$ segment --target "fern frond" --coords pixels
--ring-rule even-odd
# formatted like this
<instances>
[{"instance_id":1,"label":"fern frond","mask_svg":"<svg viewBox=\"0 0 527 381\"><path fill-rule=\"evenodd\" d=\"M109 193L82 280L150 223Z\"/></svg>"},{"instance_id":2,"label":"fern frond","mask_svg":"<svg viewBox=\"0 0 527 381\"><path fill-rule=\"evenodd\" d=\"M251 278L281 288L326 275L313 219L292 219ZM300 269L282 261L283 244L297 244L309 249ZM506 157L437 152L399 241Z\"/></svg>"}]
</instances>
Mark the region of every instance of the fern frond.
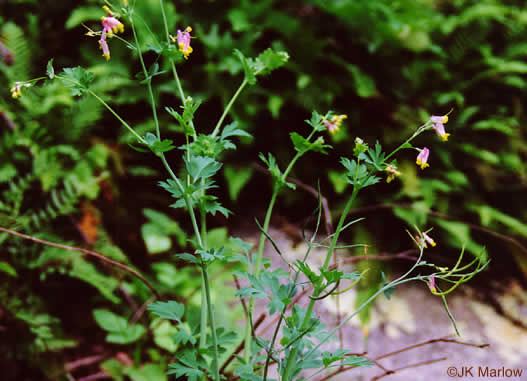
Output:
<instances>
[{"instance_id":1,"label":"fern frond","mask_svg":"<svg viewBox=\"0 0 527 381\"><path fill-rule=\"evenodd\" d=\"M81 98L71 110L69 121L70 128L64 133L68 134L63 137L68 140L78 140L79 138L88 134L93 126L95 126L96 122L100 120L102 116L102 106L95 98L86 96L86 97Z\"/></svg>"},{"instance_id":2,"label":"fern frond","mask_svg":"<svg viewBox=\"0 0 527 381\"><path fill-rule=\"evenodd\" d=\"M31 56L30 51L30 47L22 29L11 21L2 26L1 32L0 32L3 37L6 47L12 51L14 56L14 60L13 65L10 66L8 72L8 80L12 81L29 79L30 74L29 72Z\"/></svg>"},{"instance_id":3,"label":"fern frond","mask_svg":"<svg viewBox=\"0 0 527 381\"><path fill-rule=\"evenodd\" d=\"M65 180L64 187L61 191L56 188L52 189L50 193L50 197L44 207L38 210L33 210L25 214L30 216L31 226L37 229L40 229L44 223L49 222L60 216L68 215L76 211L76 207L82 196L82 190L77 187L74 182Z\"/></svg>"},{"instance_id":4,"label":"fern frond","mask_svg":"<svg viewBox=\"0 0 527 381\"><path fill-rule=\"evenodd\" d=\"M32 173L26 175L9 182L8 189L4 190L0 199L0 211L8 214L11 218L15 218L19 215L22 204L24 197L25 192L30 188L31 184L35 177Z\"/></svg>"}]
</instances>

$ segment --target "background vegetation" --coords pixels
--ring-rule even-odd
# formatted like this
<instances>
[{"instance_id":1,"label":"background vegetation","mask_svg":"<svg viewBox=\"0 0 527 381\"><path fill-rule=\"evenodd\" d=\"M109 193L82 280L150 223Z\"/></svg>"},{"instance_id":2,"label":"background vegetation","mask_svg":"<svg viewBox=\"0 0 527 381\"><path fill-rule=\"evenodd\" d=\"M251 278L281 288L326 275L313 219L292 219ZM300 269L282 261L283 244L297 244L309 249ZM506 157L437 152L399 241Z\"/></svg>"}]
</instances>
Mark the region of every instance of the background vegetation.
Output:
<instances>
[{"instance_id":1,"label":"background vegetation","mask_svg":"<svg viewBox=\"0 0 527 381\"><path fill-rule=\"evenodd\" d=\"M451 113L447 128L451 135L448 145L431 136L425 145L431 149L430 167L417 177L414 155L398 162L402 174L398 187L382 186L360 198L356 213L369 217L361 230L349 232L345 239L374 242L377 250L396 251L404 248L404 227L414 224L435 226L434 235L446 259L464 244L469 252L479 256L484 245L492 259L493 277L524 277L527 272L527 208L523 207L527 188L525 111L527 9L522 1L410 0L210 1L168 3L167 14L172 31L192 25L194 53L178 72L188 93L203 102L195 124L212 131L216 118L243 78L243 67L233 53L235 48L252 57L269 46L290 53L289 63L242 94L231 115L254 139L244 139L236 154L226 154L226 175L221 188L236 216L228 221L232 229L246 222L247 209L259 213L265 205L255 205L255 194L266 199L267 176L254 169L259 152L272 145L279 163L290 156L290 131L302 132L312 109L349 114L345 128L331 138L340 154L352 153L355 135L371 143L380 136L384 145L394 145L431 116ZM44 75L46 62L53 57L55 67L83 65L96 75L92 88L118 108L143 133L153 130L146 93L136 76L141 68L130 59L128 47L112 39L112 60L102 58L96 38L85 36L86 27L97 29L101 14L100 1L61 2L10 0L0 3L0 89L0 226L41 239L91 249L139 270L161 293L197 309L199 278L192 269L170 259L169 253L186 247L186 218L166 208L171 199L154 189L162 167L129 147L132 138L92 97L73 98L68 88L57 81L27 89L18 101L11 99L9 91L14 82ZM125 373L133 379L163 380L164 363L175 348L170 338L175 329L168 323L146 323L121 337L111 335L122 318L127 317L152 295L142 282L126 273L81 255L2 233L0 237L0 306L1 352L8 356L0 361L8 380L36 377L54 379L63 371L65 361L98 351L105 338L123 353L123 362L107 361L105 370L119 379ZM307 158L291 175L300 181L315 178L336 214L347 190L336 154ZM306 216L294 212L314 201L300 194L279 200L281 214L291 223L300 225ZM155 77L156 97L176 109L179 105L176 83L163 75ZM156 0L138 1L136 11L145 20L161 19ZM185 137L171 115L161 114L161 124L171 138L182 144ZM157 58L151 41L143 41L143 51L151 65ZM227 241L226 228L213 229L208 240ZM238 310L219 318L227 322L242 316ZM163 35L161 22L153 27L153 36ZM212 223L220 227L226 222L220 213ZM216 298L233 291L217 287ZM127 361L145 368L123 366ZM129 27L123 38L131 39Z\"/></svg>"}]
</instances>

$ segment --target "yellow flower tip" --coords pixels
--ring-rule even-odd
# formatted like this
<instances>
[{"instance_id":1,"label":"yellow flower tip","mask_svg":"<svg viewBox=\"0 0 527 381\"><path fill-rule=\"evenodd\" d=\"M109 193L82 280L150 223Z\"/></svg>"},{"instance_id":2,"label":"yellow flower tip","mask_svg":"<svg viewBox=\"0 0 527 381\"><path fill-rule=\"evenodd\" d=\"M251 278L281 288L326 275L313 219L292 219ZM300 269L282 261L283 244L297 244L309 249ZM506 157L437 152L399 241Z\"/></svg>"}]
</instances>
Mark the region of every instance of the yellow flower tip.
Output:
<instances>
[{"instance_id":1,"label":"yellow flower tip","mask_svg":"<svg viewBox=\"0 0 527 381\"><path fill-rule=\"evenodd\" d=\"M188 26L186 29L186 31L190 33L190 31L191 33L193 29L192 28L192 27Z\"/></svg>"},{"instance_id":2,"label":"yellow flower tip","mask_svg":"<svg viewBox=\"0 0 527 381\"><path fill-rule=\"evenodd\" d=\"M21 91L23 83L16 83L15 86L10 89L11 95L13 99L16 99L22 96L22 92Z\"/></svg>"},{"instance_id":3,"label":"yellow flower tip","mask_svg":"<svg viewBox=\"0 0 527 381\"><path fill-rule=\"evenodd\" d=\"M432 247L435 247L436 245L435 241L432 240L430 243Z\"/></svg>"},{"instance_id":4,"label":"yellow flower tip","mask_svg":"<svg viewBox=\"0 0 527 381\"><path fill-rule=\"evenodd\" d=\"M123 0L124 5L127 6L128 6L128 0Z\"/></svg>"},{"instance_id":5,"label":"yellow flower tip","mask_svg":"<svg viewBox=\"0 0 527 381\"><path fill-rule=\"evenodd\" d=\"M434 287L430 289L432 293L436 293L437 291L438 290Z\"/></svg>"},{"instance_id":6,"label":"yellow flower tip","mask_svg":"<svg viewBox=\"0 0 527 381\"><path fill-rule=\"evenodd\" d=\"M347 118L347 116L346 114L342 114L340 115L336 115L331 118L331 123L335 125L336 127L340 127L343 121L343 120Z\"/></svg>"},{"instance_id":7,"label":"yellow flower tip","mask_svg":"<svg viewBox=\"0 0 527 381\"><path fill-rule=\"evenodd\" d=\"M111 15L112 13L110 9L107 5L105 5L101 8L108 14Z\"/></svg>"},{"instance_id":8,"label":"yellow flower tip","mask_svg":"<svg viewBox=\"0 0 527 381\"><path fill-rule=\"evenodd\" d=\"M449 120L448 115L444 115L446 116L443 116L442 123L445 124L449 121L447 120Z\"/></svg>"},{"instance_id":9,"label":"yellow flower tip","mask_svg":"<svg viewBox=\"0 0 527 381\"><path fill-rule=\"evenodd\" d=\"M448 141L448 139L451 134L447 133L446 133L441 136L441 137L443 141Z\"/></svg>"},{"instance_id":10,"label":"yellow flower tip","mask_svg":"<svg viewBox=\"0 0 527 381\"><path fill-rule=\"evenodd\" d=\"M334 135L340 130L340 126L336 125L335 128L329 130L329 133L333 135Z\"/></svg>"},{"instance_id":11,"label":"yellow flower tip","mask_svg":"<svg viewBox=\"0 0 527 381\"><path fill-rule=\"evenodd\" d=\"M172 43L176 43L177 41L176 37L175 37L171 35L169 35L169 37Z\"/></svg>"},{"instance_id":12,"label":"yellow flower tip","mask_svg":"<svg viewBox=\"0 0 527 381\"><path fill-rule=\"evenodd\" d=\"M110 60L110 54L103 54L103 55L106 59L107 61Z\"/></svg>"},{"instance_id":13,"label":"yellow flower tip","mask_svg":"<svg viewBox=\"0 0 527 381\"><path fill-rule=\"evenodd\" d=\"M183 53L184 57L184 59L188 59L188 57L193 51L192 47L188 46L185 49L185 44L183 43L179 43L179 50Z\"/></svg>"},{"instance_id":14,"label":"yellow flower tip","mask_svg":"<svg viewBox=\"0 0 527 381\"><path fill-rule=\"evenodd\" d=\"M423 170L428 167L429 167L429 164L421 161L419 158L417 161L416 159L416 164L421 167L422 171Z\"/></svg>"}]
</instances>

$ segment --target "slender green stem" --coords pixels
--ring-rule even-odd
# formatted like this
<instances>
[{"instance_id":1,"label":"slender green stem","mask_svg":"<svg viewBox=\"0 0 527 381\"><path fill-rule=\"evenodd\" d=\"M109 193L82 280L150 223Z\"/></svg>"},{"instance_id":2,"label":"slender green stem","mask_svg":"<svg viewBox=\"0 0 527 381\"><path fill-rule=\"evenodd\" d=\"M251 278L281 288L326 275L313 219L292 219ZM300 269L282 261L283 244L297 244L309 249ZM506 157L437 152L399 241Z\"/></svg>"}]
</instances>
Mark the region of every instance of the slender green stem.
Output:
<instances>
[{"instance_id":1,"label":"slender green stem","mask_svg":"<svg viewBox=\"0 0 527 381\"><path fill-rule=\"evenodd\" d=\"M217 342L216 329L214 316L213 309L211 301L210 293L210 289L208 275L206 267L202 267L202 271L206 294L209 318L211 326L211 331L214 350L213 366L214 376L215 381L220 381L219 366L219 358Z\"/></svg>"},{"instance_id":2,"label":"slender green stem","mask_svg":"<svg viewBox=\"0 0 527 381\"><path fill-rule=\"evenodd\" d=\"M273 192L266 214L263 227L263 231L260 236L260 238L256 260L255 266L253 270L255 277L258 278L261 270L261 265L266 238L268 231L270 220L277 197L281 187L276 183L273 188ZM244 358L247 362L250 357L250 352L252 340L252 322L248 318L245 334L245 345ZM281 181L283 184L286 180L288 175L297 161L305 152L300 151L296 153L281 177ZM251 316L254 308L254 298L250 297L248 306L249 316ZM310 141L317 130L313 130L307 137L307 141ZM239 92L242 88L240 86Z\"/></svg>"},{"instance_id":3,"label":"slender green stem","mask_svg":"<svg viewBox=\"0 0 527 381\"><path fill-rule=\"evenodd\" d=\"M148 77L148 72L143 59L138 38L137 35L133 19L133 12L130 15L130 21L132 29L134 39L140 62L144 75L147 80L147 86L155 125L157 138L160 139L160 130L155 101L151 83L151 78Z\"/></svg>"},{"instance_id":4,"label":"slender green stem","mask_svg":"<svg viewBox=\"0 0 527 381\"><path fill-rule=\"evenodd\" d=\"M266 238L265 234L261 233L258 250L256 261L254 269L254 274L256 278L258 278L261 270L261 266L263 254ZM271 215L279 192L278 186L275 186L266 214L263 227L264 232L267 232L269 227Z\"/></svg>"},{"instance_id":5,"label":"slender green stem","mask_svg":"<svg viewBox=\"0 0 527 381\"><path fill-rule=\"evenodd\" d=\"M250 357L252 338L252 322L250 319L254 306L255 301L253 297L249 298L248 312L249 312L247 320L245 336L245 346L244 357L247 362ZM253 270L255 277L259 278L258 277L260 273L264 247L265 247L266 236L263 232L260 236L260 238L256 260ZM274 185L273 193L269 204L267 210L264 221L263 229L264 233L268 231L270 220L275 203L279 192L279 187Z\"/></svg>"},{"instance_id":6,"label":"slender green stem","mask_svg":"<svg viewBox=\"0 0 527 381\"><path fill-rule=\"evenodd\" d=\"M247 84L248 83L246 79L245 78L229 102L226 107L224 111L216 125L213 131L211 136L214 138L219 132L222 124L225 118L228 114L232 106Z\"/></svg>"},{"instance_id":7,"label":"slender green stem","mask_svg":"<svg viewBox=\"0 0 527 381\"><path fill-rule=\"evenodd\" d=\"M407 144L409 143L416 137L426 130L430 128L429 126L429 122L428 122L418 128L407 140L400 145L393 151L385 157L384 162L388 161L388 159L394 155L400 150Z\"/></svg>"},{"instance_id":8,"label":"slender green stem","mask_svg":"<svg viewBox=\"0 0 527 381\"><path fill-rule=\"evenodd\" d=\"M207 319L208 309L204 306L207 306L206 292L205 283L205 271L201 270L201 299L200 322L201 325L200 330L200 338L199 347L203 349L206 347L206 329L208 321Z\"/></svg>"},{"instance_id":9,"label":"slender green stem","mask_svg":"<svg viewBox=\"0 0 527 381\"><path fill-rule=\"evenodd\" d=\"M147 145L147 143L135 130L114 111L106 102L91 90L86 90L93 96L106 108L120 121L122 125L126 128L142 143L146 145Z\"/></svg>"},{"instance_id":10,"label":"slender green stem","mask_svg":"<svg viewBox=\"0 0 527 381\"><path fill-rule=\"evenodd\" d=\"M206 348L206 329L208 322L207 318L209 302L208 304L207 291L205 285L206 270L207 269L203 268L201 274L202 278L201 291L201 319L200 342L200 348ZM207 238L206 219L202 209L201 212L201 233L203 250L207 250Z\"/></svg>"},{"instance_id":11,"label":"slender green stem","mask_svg":"<svg viewBox=\"0 0 527 381\"><path fill-rule=\"evenodd\" d=\"M87 92L95 98L107 109L120 121L122 125L126 128L143 144L147 145L146 141L138 134L135 131L129 124L120 117L120 115L100 97L96 93L77 82L61 76L55 76L63 80L72 83L84 88Z\"/></svg>"},{"instance_id":12,"label":"slender green stem","mask_svg":"<svg viewBox=\"0 0 527 381\"><path fill-rule=\"evenodd\" d=\"M182 103L184 103L185 95L178 76L175 64L174 63L173 59L169 59L171 66L172 71L178 88L179 93ZM170 32L169 32L167 19L164 7L164 3L163 0L160 0L160 6L165 32L167 43L171 43L170 36Z\"/></svg>"},{"instance_id":13,"label":"slender green stem","mask_svg":"<svg viewBox=\"0 0 527 381\"><path fill-rule=\"evenodd\" d=\"M326 258L322 267L321 270L327 270L331 259L332 254L336 246L340 234L346 218L354 202L359 190L358 186L354 186L352 194L347 202L340 218L331 243L327 253ZM322 290L315 288L314 290L303 321L300 330L301 331L306 329L312 314L315 303ZM289 355L284 373L282 378L286 381L290 379L292 370L295 363L298 352L298 348L296 345L291 351Z\"/></svg>"},{"instance_id":14,"label":"slender green stem","mask_svg":"<svg viewBox=\"0 0 527 381\"><path fill-rule=\"evenodd\" d=\"M197 222L192 204L188 196L184 195L184 199L190 216L194 232L196 236L198 247L202 249L203 245L199 228ZM180 192L184 194L184 189L181 183L177 177L172 170L163 154L161 154L160 157L165 167L169 173L171 177L175 182L180 191Z\"/></svg>"}]
</instances>

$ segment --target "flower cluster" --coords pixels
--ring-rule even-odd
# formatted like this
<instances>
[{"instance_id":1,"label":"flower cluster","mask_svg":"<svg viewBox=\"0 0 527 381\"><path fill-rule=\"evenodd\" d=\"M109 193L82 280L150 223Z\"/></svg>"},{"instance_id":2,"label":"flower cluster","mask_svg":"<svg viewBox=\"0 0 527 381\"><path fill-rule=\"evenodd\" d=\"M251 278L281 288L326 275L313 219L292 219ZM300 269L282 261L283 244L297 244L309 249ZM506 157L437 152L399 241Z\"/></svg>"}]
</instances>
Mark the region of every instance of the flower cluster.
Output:
<instances>
[{"instance_id":1,"label":"flower cluster","mask_svg":"<svg viewBox=\"0 0 527 381\"><path fill-rule=\"evenodd\" d=\"M17 81L13 87L10 90L12 98L16 99L22 96L22 88L25 87L29 87L32 85L29 83Z\"/></svg>"},{"instance_id":2,"label":"flower cluster","mask_svg":"<svg viewBox=\"0 0 527 381\"><path fill-rule=\"evenodd\" d=\"M427 243L434 247L436 246L436 244L434 240L424 232L422 232L420 236L418 235L415 237L417 241L417 243L425 248L429 248L428 247Z\"/></svg>"},{"instance_id":3,"label":"flower cluster","mask_svg":"<svg viewBox=\"0 0 527 381\"><path fill-rule=\"evenodd\" d=\"M113 17L113 14L110 9L106 6L102 8L107 12L107 16L103 16L101 19L102 27L101 37L99 41L100 48L103 52L103 56L108 60L110 59L110 54L109 47L107 41L107 37L111 37L115 34L124 32L124 26L117 18Z\"/></svg>"},{"instance_id":4,"label":"flower cluster","mask_svg":"<svg viewBox=\"0 0 527 381\"><path fill-rule=\"evenodd\" d=\"M437 134L437 135L441 137L443 141L447 141L450 134L445 132L444 123L445 125L448 121L448 117L449 116L446 115L442 116L431 116L429 121L433 122L433 126Z\"/></svg>"},{"instance_id":5,"label":"flower cluster","mask_svg":"<svg viewBox=\"0 0 527 381\"><path fill-rule=\"evenodd\" d=\"M388 173L388 178L387 176L386 182L389 183L397 176L401 176L401 172L397 170L397 167L393 164L389 164L385 169Z\"/></svg>"},{"instance_id":6,"label":"flower cluster","mask_svg":"<svg viewBox=\"0 0 527 381\"><path fill-rule=\"evenodd\" d=\"M437 135L442 138L443 141L447 141L450 134L446 132L444 126L448 121L448 114L443 116L431 116L429 121L433 123L433 127ZM422 170L429 167L428 160L430 152L428 148L424 147L424 148L420 149L418 155L416 159L416 164L420 166Z\"/></svg>"},{"instance_id":7,"label":"flower cluster","mask_svg":"<svg viewBox=\"0 0 527 381\"><path fill-rule=\"evenodd\" d=\"M328 120L324 118L322 122L331 134L333 134L337 132L342 124L343 120L347 118L347 115L343 114L339 115L335 115L329 120Z\"/></svg>"},{"instance_id":8,"label":"flower cluster","mask_svg":"<svg viewBox=\"0 0 527 381\"><path fill-rule=\"evenodd\" d=\"M20 82L16 82L14 87L13 87L10 89L12 98L16 99L20 97L22 95L21 91L22 87L22 83Z\"/></svg>"},{"instance_id":9,"label":"flower cluster","mask_svg":"<svg viewBox=\"0 0 527 381\"><path fill-rule=\"evenodd\" d=\"M178 46L180 51L182 52L185 59L188 59L188 57L193 51L192 47L190 46L191 38L190 32L192 32L192 28L189 26L183 31L182 31L178 29L177 34L177 39L172 36L170 36L170 37L173 43L177 43Z\"/></svg>"}]
</instances>

